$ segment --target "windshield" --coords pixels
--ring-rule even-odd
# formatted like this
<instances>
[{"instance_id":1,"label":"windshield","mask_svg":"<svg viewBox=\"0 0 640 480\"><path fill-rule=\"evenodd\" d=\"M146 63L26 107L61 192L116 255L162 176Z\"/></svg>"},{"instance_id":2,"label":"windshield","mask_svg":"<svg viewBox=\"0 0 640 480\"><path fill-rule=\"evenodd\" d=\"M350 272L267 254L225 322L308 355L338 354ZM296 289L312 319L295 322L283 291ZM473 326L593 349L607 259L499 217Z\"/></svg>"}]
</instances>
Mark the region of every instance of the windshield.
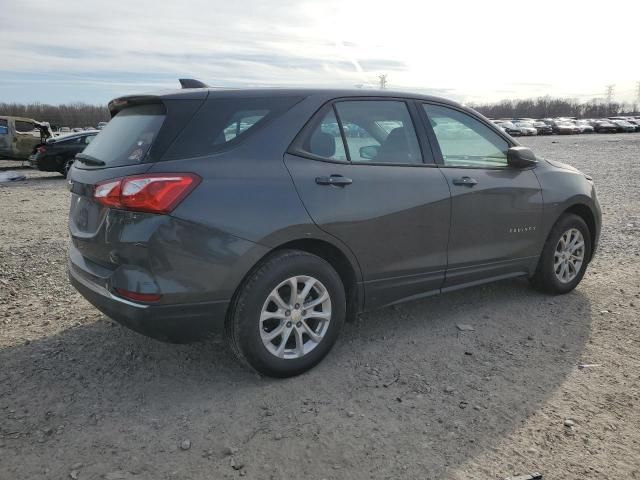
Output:
<instances>
[{"instance_id":1,"label":"windshield","mask_svg":"<svg viewBox=\"0 0 640 480\"><path fill-rule=\"evenodd\" d=\"M528 128L532 128L534 126L530 123L526 122L518 122L516 125L520 127Z\"/></svg>"},{"instance_id":2,"label":"windshield","mask_svg":"<svg viewBox=\"0 0 640 480\"><path fill-rule=\"evenodd\" d=\"M111 167L134 164L143 162L165 119L165 110L163 104L152 104L135 106L120 111L101 131L84 151L84 155L104 162L106 167Z\"/></svg>"}]
</instances>

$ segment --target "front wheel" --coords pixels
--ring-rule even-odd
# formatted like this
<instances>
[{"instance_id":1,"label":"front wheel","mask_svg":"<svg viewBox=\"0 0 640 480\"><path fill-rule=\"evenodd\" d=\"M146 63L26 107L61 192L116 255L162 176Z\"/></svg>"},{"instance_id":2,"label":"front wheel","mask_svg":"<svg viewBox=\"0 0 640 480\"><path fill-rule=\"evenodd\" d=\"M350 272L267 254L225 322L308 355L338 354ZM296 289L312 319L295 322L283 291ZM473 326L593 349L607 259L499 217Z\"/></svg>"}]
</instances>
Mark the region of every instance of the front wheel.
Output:
<instances>
[{"instance_id":1,"label":"front wheel","mask_svg":"<svg viewBox=\"0 0 640 480\"><path fill-rule=\"evenodd\" d=\"M591 238L589 229L582 218L573 214L563 214L552 229L546 241L535 273L531 280L535 287L548 293L563 294L573 290L580 282L584 275L591 256Z\"/></svg>"},{"instance_id":2,"label":"front wheel","mask_svg":"<svg viewBox=\"0 0 640 480\"><path fill-rule=\"evenodd\" d=\"M226 322L226 331L228 343L238 358L260 373L274 377L289 377L303 373L319 363L328 353L337 339L346 315L346 298L343 284L339 276L329 263L319 257L305 252L293 250L284 250L273 255L254 271L240 288L233 303Z\"/></svg>"}]
</instances>

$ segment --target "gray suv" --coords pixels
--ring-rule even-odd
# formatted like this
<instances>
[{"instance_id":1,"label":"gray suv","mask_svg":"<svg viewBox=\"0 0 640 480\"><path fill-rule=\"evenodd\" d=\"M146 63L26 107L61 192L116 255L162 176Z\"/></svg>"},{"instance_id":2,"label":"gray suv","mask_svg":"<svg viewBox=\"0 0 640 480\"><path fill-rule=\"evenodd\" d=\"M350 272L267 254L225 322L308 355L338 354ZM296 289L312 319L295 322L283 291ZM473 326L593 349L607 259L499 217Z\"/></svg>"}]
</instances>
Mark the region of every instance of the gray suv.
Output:
<instances>
[{"instance_id":1,"label":"gray suv","mask_svg":"<svg viewBox=\"0 0 640 480\"><path fill-rule=\"evenodd\" d=\"M600 231L601 214L592 179L570 166L538 158L475 111L442 98L386 91L295 89L232 90L189 89L124 97L110 101L111 121L75 161L70 172L71 192L69 270L71 282L89 301L108 316L134 330L163 340L186 341L223 331L237 357L262 374L283 377L299 374L317 364L331 349L346 318L363 311L496 280L525 276L538 288L554 294L570 292L580 282L595 251Z\"/></svg>"}]
</instances>

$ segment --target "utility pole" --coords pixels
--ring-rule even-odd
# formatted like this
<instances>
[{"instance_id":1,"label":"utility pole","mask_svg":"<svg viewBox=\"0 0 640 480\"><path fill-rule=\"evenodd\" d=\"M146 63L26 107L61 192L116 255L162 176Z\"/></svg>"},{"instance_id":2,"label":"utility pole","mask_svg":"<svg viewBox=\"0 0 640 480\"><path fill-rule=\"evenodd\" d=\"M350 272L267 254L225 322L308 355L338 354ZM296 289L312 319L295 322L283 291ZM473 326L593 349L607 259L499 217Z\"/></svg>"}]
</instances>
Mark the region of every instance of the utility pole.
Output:
<instances>
[{"instance_id":1,"label":"utility pole","mask_svg":"<svg viewBox=\"0 0 640 480\"><path fill-rule=\"evenodd\" d=\"M386 89L387 85L387 74L380 74L378 77L379 81L379 85L380 89Z\"/></svg>"},{"instance_id":2,"label":"utility pole","mask_svg":"<svg viewBox=\"0 0 640 480\"><path fill-rule=\"evenodd\" d=\"M611 104L613 100L613 98L615 86L614 84L611 84L606 86L606 94L607 104Z\"/></svg>"}]
</instances>

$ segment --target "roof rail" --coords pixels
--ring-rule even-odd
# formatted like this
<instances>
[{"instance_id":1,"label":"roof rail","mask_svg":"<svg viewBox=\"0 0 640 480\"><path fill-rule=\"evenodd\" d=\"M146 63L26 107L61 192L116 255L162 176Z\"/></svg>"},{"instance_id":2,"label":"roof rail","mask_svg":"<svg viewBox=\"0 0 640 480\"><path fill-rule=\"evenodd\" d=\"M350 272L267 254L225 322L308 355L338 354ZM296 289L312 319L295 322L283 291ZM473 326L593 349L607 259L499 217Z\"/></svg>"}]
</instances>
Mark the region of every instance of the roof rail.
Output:
<instances>
[{"instance_id":1,"label":"roof rail","mask_svg":"<svg viewBox=\"0 0 640 480\"><path fill-rule=\"evenodd\" d=\"M199 88L208 88L208 85L198 80L194 79L179 79L180 84L182 89Z\"/></svg>"}]
</instances>

